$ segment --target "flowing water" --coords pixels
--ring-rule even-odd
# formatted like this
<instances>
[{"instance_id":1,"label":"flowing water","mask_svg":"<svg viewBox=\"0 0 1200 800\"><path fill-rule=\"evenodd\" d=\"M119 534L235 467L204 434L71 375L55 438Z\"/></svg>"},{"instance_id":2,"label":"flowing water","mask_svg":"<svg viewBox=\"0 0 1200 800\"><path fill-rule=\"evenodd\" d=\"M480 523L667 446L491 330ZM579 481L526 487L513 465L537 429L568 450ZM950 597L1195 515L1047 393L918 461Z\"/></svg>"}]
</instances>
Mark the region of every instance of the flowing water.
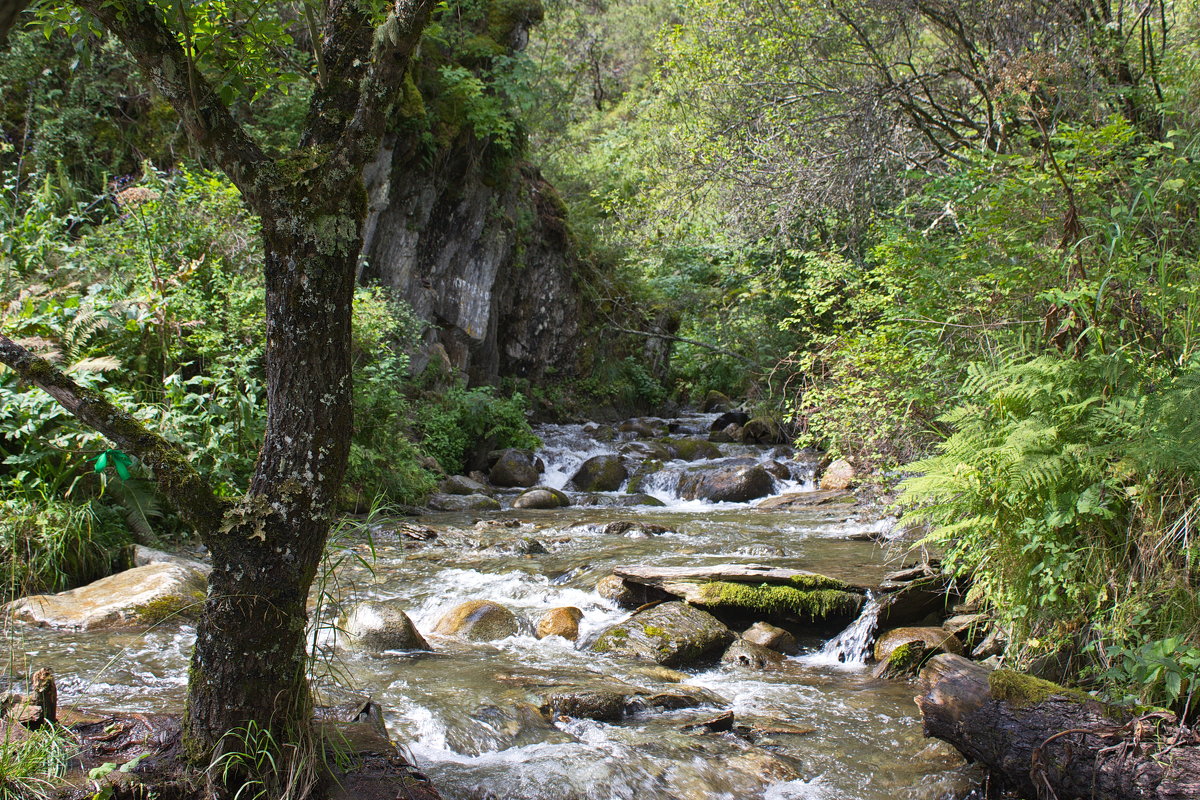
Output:
<instances>
[{"instance_id":1,"label":"flowing water","mask_svg":"<svg viewBox=\"0 0 1200 800\"><path fill-rule=\"evenodd\" d=\"M870 585L897 566L889 551L860 534L881 531L880 524L857 521L853 505L830 504L789 511L763 511L741 504L682 501L673 492L684 462L670 462L640 488L667 504L659 507L620 507L621 491L578 499L598 503L557 510L432 514L417 521L438 533L428 542L413 541L387 522L373 521L371 546L363 533L349 533L342 543L361 554L376 551L372 569L347 559L326 588L343 605L358 599L400 599L436 651L366 656L331 647L332 630L317 631L323 650L337 654L322 666L383 705L390 729L450 800L497 798L552 800L625 798L707 800L742 798L840 800L932 800L964 796L973 776L947 746L922 738L911 685L872 680L864 663L874 625L874 602L848 631L813 631L782 671L758 672L728 665L687 669L686 682L722 697L738 722L757 729L752 735L703 734L683 728L723 711L717 707L671 711L644 711L614 723L562 718L547 723L536 711L539 686L619 680L651 690L667 690L679 676L594 654L561 638L522 634L484 645L430 635L441 614L466 600L495 600L533 622L550 607L574 606L582 610L581 643L630 614L594 593L593 586L616 566L757 563L806 569ZM64 702L125 711L179 710L183 696L191 628L172 627L146 633L27 630L22 635L30 663L56 669ZM580 426L546 426L541 430L546 484L562 488L581 462L596 453L638 450L623 434L607 442L604 429L590 433ZM723 456L781 461L777 491L811 490L811 467L766 447L722 445ZM605 533L604 525L617 519L662 525L672 532L643 539ZM710 417L692 417L681 424L706 433ZM327 624L336 617L337 602L322 614Z\"/></svg>"}]
</instances>

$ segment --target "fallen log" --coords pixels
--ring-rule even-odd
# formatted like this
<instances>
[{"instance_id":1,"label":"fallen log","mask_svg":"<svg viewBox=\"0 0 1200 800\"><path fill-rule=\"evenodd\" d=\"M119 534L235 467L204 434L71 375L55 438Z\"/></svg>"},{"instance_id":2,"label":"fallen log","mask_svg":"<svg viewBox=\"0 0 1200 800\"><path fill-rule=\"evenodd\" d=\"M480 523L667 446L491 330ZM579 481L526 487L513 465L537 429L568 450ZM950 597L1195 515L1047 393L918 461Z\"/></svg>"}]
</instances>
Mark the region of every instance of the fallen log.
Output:
<instances>
[{"instance_id":1,"label":"fallen log","mask_svg":"<svg viewBox=\"0 0 1200 800\"><path fill-rule=\"evenodd\" d=\"M956 655L941 655L932 659L920 674L925 694L915 699L924 719L924 735L941 739L955 746L967 759L983 764L1009 789L1030 800L1195 800L1200 797L1200 735L1187 727L1175 724L1173 715L1164 712L1135 716L1123 709L1105 705L1085 693L1007 670L992 670Z\"/></svg>"}]
</instances>

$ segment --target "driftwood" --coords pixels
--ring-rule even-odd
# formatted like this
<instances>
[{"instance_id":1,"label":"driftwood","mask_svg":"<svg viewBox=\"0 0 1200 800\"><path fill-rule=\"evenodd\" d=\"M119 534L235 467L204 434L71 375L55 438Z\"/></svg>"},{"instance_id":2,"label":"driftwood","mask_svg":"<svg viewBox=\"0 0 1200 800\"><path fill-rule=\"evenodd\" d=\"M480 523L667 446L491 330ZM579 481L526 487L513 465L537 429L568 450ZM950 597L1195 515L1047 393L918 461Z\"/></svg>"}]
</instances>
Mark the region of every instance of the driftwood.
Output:
<instances>
[{"instance_id":1,"label":"driftwood","mask_svg":"<svg viewBox=\"0 0 1200 800\"><path fill-rule=\"evenodd\" d=\"M934 657L920 674L926 694L915 698L923 716L925 734L951 743L967 758L985 765L1008 788L1029 800L1193 800L1200 798L1200 737L1166 713L1133 716L1122 709L1105 706L1084 693L1006 670L994 671L958 656L944 655Z\"/></svg>"}]
</instances>

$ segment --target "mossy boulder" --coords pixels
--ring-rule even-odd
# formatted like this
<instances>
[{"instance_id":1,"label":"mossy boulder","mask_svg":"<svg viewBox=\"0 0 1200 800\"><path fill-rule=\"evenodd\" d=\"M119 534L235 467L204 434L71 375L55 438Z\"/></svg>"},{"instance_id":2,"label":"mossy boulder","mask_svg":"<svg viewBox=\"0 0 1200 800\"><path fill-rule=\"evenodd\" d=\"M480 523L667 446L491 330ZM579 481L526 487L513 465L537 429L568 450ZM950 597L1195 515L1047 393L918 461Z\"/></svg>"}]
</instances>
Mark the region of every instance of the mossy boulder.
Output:
<instances>
[{"instance_id":1,"label":"mossy boulder","mask_svg":"<svg viewBox=\"0 0 1200 800\"><path fill-rule=\"evenodd\" d=\"M713 412L727 412L732 408L733 404L730 398L722 392L714 390L710 390L705 396L700 405L701 411L706 413Z\"/></svg>"},{"instance_id":2,"label":"mossy boulder","mask_svg":"<svg viewBox=\"0 0 1200 800\"><path fill-rule=\"evenodd\" d=\"M918 642L932 654L943 652L958 655L963 653L962 643L953 635L938 627L903 627L887 631L877 638L874 649L874 659L879 662L887 661L895 649L910 642Z\"/></svg>"},{"instance_id":3,"label":"mossy boulder","mask_svg":"<svg viewBox=\"0 0 1200 800\"><path fill-rule=\"evenodd\" d=\"M929 649L923 641L908 641L894 648L885 660L879 662L873 671L873 677L900 680L916 676L927 661L935 655L937 651Z\"/></svg>"},{"instance_id":4,"label":"mossy boulder","mask_svg":"<svg viewBox=\"0 0 1200 800\"><path fill-rule=\"evenodd\" d=\"M560 607L551 609L544 614L538 621L536 627L536 634L539 639L551 636L559 636L570 641L575 641L579 634L579 623L583 618L583 612L577 607Z\"/></svg>"},{"instance_id":5,"label":"mossy boulder","mask_svg":"<svg viewBox=\"0 0 1200 800\"><path fill-rule=\"evenodd\" d=\"M346 647L371 653L378 653L390 650L418 650L427 651L431 649L398 601L363 601L350 609L339 619L339 627L344 634Z\"/></svg>"},{"instance_id":6,"label":"mossy boulder","mask_svg":"<svg viewBox=\"0 0 1200 800\"><path fill-rule=\"evenodd\" d=\"M610 454L603 454L588 459L582 463L570 480L571 486L580 491L591 492L617 491L628 477L628 472L618 455Z\"/></svg>"},{"instance_id":7,"label":"mossy boulder","mask_svg":"<svg viewBox=\"0 0 1200 800\"><path fill-rule=\"evenodd\" d=\"M849 590L848 585L838 580L818 575L798 576L787 584L751 584L728 581L714 581L686 587L666 587L673 593L685 589L688 601L716 612L734 612L740 615L790 622L846 622L857 616L864 602L864 596Z\"/></svg>"},{"instance_id":8,"label":"mossy boulder","mask_svg":"<svg viewBox=\"0 0 1200 800\"><path fill-rule=\"evenodd\" d=\"M434 632L441 635L454 636L472 641L493 641L517 634L521 628L520 621L512 611L497 603L490 601L477 600L464 603L456 607L443 616L434 627Z\"/></svg>"},{"instance_id":9,"label":"mossy boulder","mask_svg":"<svg viewBox=\"0 0 1200 800\"><path fill-rule=\"evenodd\" d=\"M728 426L733 425L740 427L744 425L751 419L747 413L739 411L728 411L720 415L710 424L710 432L716 432L725 430Z\"/></svg>"},{"instance_id":10,"label":"mossy boulder","mask_svg":"<svg viewBox=\"0 0 1200 800\"><path fill-rule=\"evenodd\" d=\"M437 511L479 511L500 510L502 506L495 498L480 494L461 495L436 493L428 497L427 504L430 509Z\"/></svg>"},{"instance_id":11,"label":"mossy boulder","mask_svg":"<svg viewBox=\"0 0 1200 800\"><path fill-rule=\"evenodd\" d=\"M655 437L655 429L649 424L640 420L629 420L620 424L617 429L620 433L630 433L640 438L647 439Z\"/></svg>"},{"instance_id":12,"label":"mossy boulder","mask_svg":"<svg viewBox=\"0 0 1200 800\"><path fill-rule=\"evenodd\" d=\"M184 621L188 615L177 613L202 606L207 578L202 570L177 563L157 562L127 570L75 589L51 595L31 595L9 603L2 610L14 620L46 627L86 630L144 626L161 622L168 617Z\"/></svg>"},{"instance_id":13,"label":"mossy boulder","mask_svg":"<svg viewBox=\"0 0 1200 800\"><path fill-rule=\"evenodd\" d=\"M663 440L663 444L668 447L675 458L680 460L689 461L707 460L720 458L722 454L716 443L704 439L694 438L675 439Z\"/></svg>"},{"instance_id":14,"label":"mossy boulder","mask_svg":"<svg viewBox=\"0 0 1200 800\"><path fill-rule=\"evenodd\" d=\"M640 598L643 594L617 575L608 575L597 583L595 590L602 598L609 600L622 607L629 608L635 608L641 604Z\"/></svg>"},{"instance_id":15,"label":"mossy boulder","mask_svg":"<svg viewBox=\"0 0 1200 800\"><path fill-rule=\"evenodd\" d=\"M536 487L523 492L512 501L512 509L552 509L566 507L571 505L570 498L564 493L558 490L547 487Z\"/></svg>"},{"instance_id":16,"label":"mossy boulder","mask_svg":"<svg viewBox=\"0 0 1200 800\"><path fill-rule=\"evenodd\" d=\"M774 478L760 465L749 465L718 466L695 469L681 476L677 490L681 497L688 500L702 499L711 502L747 502L770 494L774 489Z\"/></svg>"},{"instance_id":17,"label":"mossy boulder","mask_svg":"<svg viewBox=\"0 0 1200 800\"><path fill-rule=\"evenodd\" d=\"M531 451L513 448L497 452L496 456L490 467L488 475L489 481L492 485L502 487L518 487L523 488L532 487L537 483L539 475L535 458Z\"/></svg>"},{"instance_id":18,"label":"mossy boulder","mask_svg":"<svg viewBox=\"0 0 1200 800\"><path fill-rule=\"evenodd\" d=\"M652 661L664 666L673 667L695 663L723 648L736 638L732 632L711 614L682 602L668 602L634 614L630 619L604 630L592 645L592 651L613 655Z\"/></svg>"}]
</instances>

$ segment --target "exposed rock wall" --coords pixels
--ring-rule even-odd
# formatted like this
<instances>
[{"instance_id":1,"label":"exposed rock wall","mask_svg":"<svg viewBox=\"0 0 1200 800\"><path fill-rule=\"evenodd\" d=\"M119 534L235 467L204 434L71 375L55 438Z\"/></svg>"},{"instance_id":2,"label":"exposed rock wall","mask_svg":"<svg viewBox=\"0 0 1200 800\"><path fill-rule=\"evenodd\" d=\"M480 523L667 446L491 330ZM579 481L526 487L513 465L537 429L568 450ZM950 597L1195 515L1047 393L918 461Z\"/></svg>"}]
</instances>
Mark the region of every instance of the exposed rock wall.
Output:
<instances>
[{"instance_id":1,"label":"exposed rock wall","mask_svg":"<svg viewBox=\"0 0 1200 800\"><path fill-rule=\"evenodd\" d=\"M577 283L579 260L567 226L564 207L552 187L520 157L523 141L519 121L512 117L508 134L493 141L475 125L461 97L447 84L446 72L461 76L464 70L488 80L504 71L500 63L524 45L529 27L543 17L539 0L504 0L477 7L474 16L453 23L464 26L442 38L459 42L454 46L427 41L414 68L404 104L395 121L396 131L364 174L370 203L360 280L392 287L429 325L422 351L414 355L413 366L419 373L433 360L447 362L467 375L471 383L488 383L507 375L539 380L551 369L560 374L573 374L582 303Z\"/></svg>"}]
</instances>

